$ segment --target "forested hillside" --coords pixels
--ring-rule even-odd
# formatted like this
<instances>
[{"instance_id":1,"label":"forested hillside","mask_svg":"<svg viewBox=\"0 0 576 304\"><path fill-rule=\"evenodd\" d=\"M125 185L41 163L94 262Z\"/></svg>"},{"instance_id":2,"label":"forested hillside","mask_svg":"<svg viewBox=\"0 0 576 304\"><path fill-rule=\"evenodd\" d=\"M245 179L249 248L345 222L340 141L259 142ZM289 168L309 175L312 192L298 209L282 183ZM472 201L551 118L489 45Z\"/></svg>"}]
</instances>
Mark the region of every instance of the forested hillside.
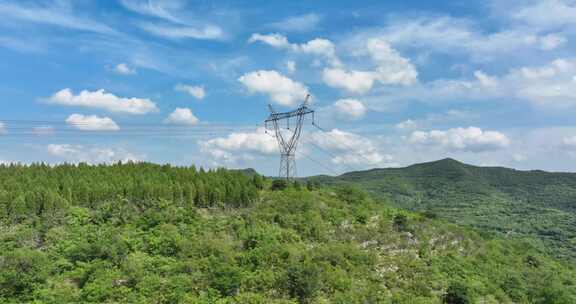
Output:
<instances>
[{"instance_id":1,"label":"forested hillside","mask_svg":"<svg viewBox=\"0 0 576 304\"><path fill-rule=\"evenodd\" d=\"M521 171L497 167L478 167L464 164L452 159L445 159L439 161L415 165L404 168L376 169L365 171L347 173L335 178L323 176L311 178L330 185L355 184L371 193L374 197L388 199L396 206L410 210L426 212L455 223L468 225L489 233L493 233L510 238L532 238L542 248L551 254L572 260L576 259L576 173L552 173L541 171Z\"/></svg>"},{"instance_id":2,"label":"forested hillside","mask_svg":"<svg viewBox=\"0 0 576 304\"><path fill-rule=\"evenodd\" d=\"M317 188L314 183L289 185L236 171L209 171L148 164L120 164L112 166L0 166L0 303L535 303L576 303L576 271L572 265L551 259L524 241L482 237L474 231L437 220L430 214L416 213L394 208L385 200L376 201L353 187Z\"/></svg>"}]
</instances>

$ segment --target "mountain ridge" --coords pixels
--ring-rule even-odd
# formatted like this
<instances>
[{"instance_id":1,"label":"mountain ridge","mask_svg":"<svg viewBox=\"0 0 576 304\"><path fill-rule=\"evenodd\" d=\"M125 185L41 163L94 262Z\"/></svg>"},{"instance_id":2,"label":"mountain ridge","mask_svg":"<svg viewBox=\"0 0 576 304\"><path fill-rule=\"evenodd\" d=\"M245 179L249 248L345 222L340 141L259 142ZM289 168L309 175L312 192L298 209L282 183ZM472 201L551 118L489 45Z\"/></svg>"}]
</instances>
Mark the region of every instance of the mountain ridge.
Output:
<instances>
[{"instance_id":1,"label":"mountain ridge","mask_svg":"<svg viewBox=\"0 0 576 304\"><path fill-rule=\"evenodd\" d=\"M331 177L321 176L311 177L307 179L331 186L350 184L360 187L376 198L390 200L394 206L413 211L426 212L455 223L474 227L484 232L529 239L540 244L541 248L553 254L571 259L576 259L576 173L560 172L548 172L540 170L520 170L502 167L482 167L466 164L451 158L413 165L401 168L383 168L351 172Z\"/></svg>"}]
</instances>

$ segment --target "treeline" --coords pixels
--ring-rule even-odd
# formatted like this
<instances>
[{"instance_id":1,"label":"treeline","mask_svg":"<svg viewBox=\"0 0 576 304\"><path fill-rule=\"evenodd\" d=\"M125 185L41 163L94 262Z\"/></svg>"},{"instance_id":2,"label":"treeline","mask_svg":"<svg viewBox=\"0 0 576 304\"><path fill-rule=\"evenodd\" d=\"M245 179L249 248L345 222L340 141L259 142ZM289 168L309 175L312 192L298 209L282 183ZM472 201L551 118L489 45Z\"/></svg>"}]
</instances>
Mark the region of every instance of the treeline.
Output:
<instances>
[{"instance_id":1,"label":"treeline","mask_svg":"<svg viewBox=\"0 0 576 304\"><path fill-rule=\"evenodd\" d=\"M52 166L44 164L36 164L28 166L15 164L0 165L0 218L17 222L29 216L49 217L72 205L92 208L104 202L111 201L126 200L131 203L144 204L154 201L166 200L181 206L208 207L243 207L248 206L255 201L264 182L263 178L258 175L248 176L240 172L222 169L212 170L196 169L196 167L175 167L168 165L159 165L147 163L119 163L112 165L90 165L82 164L68 164Z\"/></svg>"}]
</instances>

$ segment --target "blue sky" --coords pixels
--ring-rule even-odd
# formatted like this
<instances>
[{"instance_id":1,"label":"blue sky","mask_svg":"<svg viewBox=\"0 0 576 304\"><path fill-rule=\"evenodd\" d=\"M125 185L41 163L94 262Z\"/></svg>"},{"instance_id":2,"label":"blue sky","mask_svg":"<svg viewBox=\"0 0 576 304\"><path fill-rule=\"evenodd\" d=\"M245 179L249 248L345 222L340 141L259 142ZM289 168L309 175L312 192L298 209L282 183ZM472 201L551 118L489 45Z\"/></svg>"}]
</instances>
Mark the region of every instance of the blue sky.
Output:
<instances>
[{"instance_id":1,"label":"blue sky","mask_svg":"<svg viewBox=\"0 0 576 304\"><path fill-rule=\"evenodd\" d=\"M402 166L448 157L479 165L498 165L524 169L576 171L576 57L576 0L474 1L281 1L87 0L22 1L0 1L0 95L3 103L0 118L0 162L111 162L121 160L139 160L182 165L195 164L208 167L253 167L265 174L276 174L279 158L275 141L262 127L270 102L277 110L291 110L309 93L323 132L307 122L297 156L299 175L334 174L366 168Z\"/></svg>"}]
</instances>

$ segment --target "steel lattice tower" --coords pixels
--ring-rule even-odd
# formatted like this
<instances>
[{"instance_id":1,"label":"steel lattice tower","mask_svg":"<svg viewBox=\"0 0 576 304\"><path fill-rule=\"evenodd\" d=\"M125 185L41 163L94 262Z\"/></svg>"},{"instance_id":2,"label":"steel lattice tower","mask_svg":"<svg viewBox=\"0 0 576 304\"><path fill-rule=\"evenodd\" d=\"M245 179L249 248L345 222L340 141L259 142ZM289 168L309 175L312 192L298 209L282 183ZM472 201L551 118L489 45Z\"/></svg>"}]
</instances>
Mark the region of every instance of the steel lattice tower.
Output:
<instances>
[{"instance_id":1,"label":"steel lattice tower","mask_svg":"<svg viewBox=\"0 0 576 304\"><path fill-rule=\"evenodd\" d=\"M288 181L295 177L297 173L296 168L296 163L295 154L305 118L306 115L311 114L314 118L314 110L310 109L308 103L310 95L307 95L305 101L295 110L280 113L275 111L270 104L269 107L271 114L265 121L265 126L267 130L273 129L274 134L279 146L281 158L280 162L279 177L284 178ZM284 122L287 128L283 131Z\"/></svg>"}]
</instances>

